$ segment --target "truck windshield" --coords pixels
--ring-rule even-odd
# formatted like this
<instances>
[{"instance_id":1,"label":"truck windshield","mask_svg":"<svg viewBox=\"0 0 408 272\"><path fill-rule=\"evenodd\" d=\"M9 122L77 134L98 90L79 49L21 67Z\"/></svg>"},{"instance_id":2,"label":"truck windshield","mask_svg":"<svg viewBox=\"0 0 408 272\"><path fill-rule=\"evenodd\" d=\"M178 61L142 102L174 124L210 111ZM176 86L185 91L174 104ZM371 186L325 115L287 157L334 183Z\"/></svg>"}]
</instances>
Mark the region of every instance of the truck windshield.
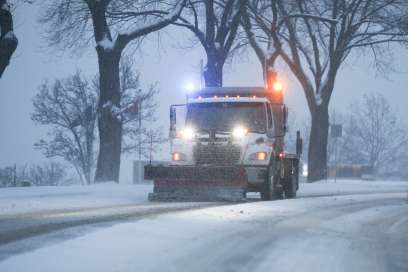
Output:
<instances>
[{"instance_id":1,"label":"truck windshield","mask_svg":"<svg viewBox=\"0 0 408 272\"><path fill-rule=\"evenodd\" d=\"M235 126L240 125L246 127L249 131L265 133L266 129L266 116L264 103L260 102L218 102L214 103L195 103L188 105L186 124L200 130L200 129L205 130L231 131Z\"/></svg>"}]
</instances>

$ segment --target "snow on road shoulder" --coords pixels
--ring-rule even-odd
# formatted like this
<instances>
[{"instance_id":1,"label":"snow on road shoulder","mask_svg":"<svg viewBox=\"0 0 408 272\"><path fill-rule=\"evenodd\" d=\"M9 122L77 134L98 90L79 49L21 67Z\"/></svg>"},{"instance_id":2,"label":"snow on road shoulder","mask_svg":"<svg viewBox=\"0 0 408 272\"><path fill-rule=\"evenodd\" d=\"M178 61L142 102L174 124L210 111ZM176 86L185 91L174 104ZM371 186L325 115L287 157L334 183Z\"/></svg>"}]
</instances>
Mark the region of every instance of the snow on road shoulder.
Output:
<instances>
[{"instance_id":1,"label":"snow on road shoulder","mask_svg":"<svg viewBox=\"0 0 408 272\"><path fill-rule=\"evenodd\" d=\"M0 216L4 216L16 214L67 209L79 209L105 207L124 205L130 205L148 203L147 197L148 193L152 191L152 185L148 184L144 185L128 185L111 183L96 184L88 186L65 186L53 187L49 186L39 187L11 188L6 188L0 189ZM401 192L408 191L408 182L363 181L357 180L339 180L336 182L330 180L313 183L301 183L298 193L298 197L323 196L362 193Z\"/></svg>"},{"instance_id":2,"label":"snow on road shoulder","mask_svg":"<svg viewBox=\"0 0 408 272\"><path fill-rule=\"evenodd\" d=\"M146 203L148 194L152 189L152 185L127 185L117 184L112 181L107 183L97 184L86 186L51 186L35 187L13 188L6 188L0 189L0 216L5 216L13 214L27 213L44 211L67 209L71 209L94 208L112 206L137 204Z\"/></svg>"},{"instance_id":3,"label":"snow on road shoulder","mask_svg":"<svg viewBox=\"0 0 408 272\"><path fill-rule=\"evenodd\" d=\"M325 196L334 195L355 194L370 193L393 192L401 192L408 191L408 181L373 181L351 180L346 180L340 179L336 181L332 180L323 180L318 182L312 183L301 183L299 190L297 195L301 197Z\"/></svg>"}]
</instances>

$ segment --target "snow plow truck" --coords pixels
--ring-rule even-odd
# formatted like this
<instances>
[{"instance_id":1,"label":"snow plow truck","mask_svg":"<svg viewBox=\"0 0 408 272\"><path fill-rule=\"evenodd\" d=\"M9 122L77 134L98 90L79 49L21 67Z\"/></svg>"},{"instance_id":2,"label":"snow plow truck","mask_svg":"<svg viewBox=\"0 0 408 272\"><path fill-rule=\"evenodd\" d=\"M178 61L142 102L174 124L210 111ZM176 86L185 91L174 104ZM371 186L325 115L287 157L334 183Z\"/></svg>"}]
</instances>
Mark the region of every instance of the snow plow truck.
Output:
<instances>
[{"instance_id":1,"label":"snow plow truck","mask_svg":"<svg viewBox=\"0 0 408 272\"><path fill-rule=\"evenodd\" d=\"M164 165L145 165L145 179L153 180L154 186L153 192L149 194L149 201L170 201L175 200L198 201L245 201L247 192L259 192L262 200L272 200L286 198L295 198L299 185L299 162L302 151L302 141L298 130L296 140L296 154L285 153L284 146L284 141L287 130L287 121L288 111L283 101L283 88L275 71L271 70L267 73L265 87L208 87L188 94L186 104L170 106L170 130L169 134L171 154L171 161Z\"/></svg>"}]
</instances>

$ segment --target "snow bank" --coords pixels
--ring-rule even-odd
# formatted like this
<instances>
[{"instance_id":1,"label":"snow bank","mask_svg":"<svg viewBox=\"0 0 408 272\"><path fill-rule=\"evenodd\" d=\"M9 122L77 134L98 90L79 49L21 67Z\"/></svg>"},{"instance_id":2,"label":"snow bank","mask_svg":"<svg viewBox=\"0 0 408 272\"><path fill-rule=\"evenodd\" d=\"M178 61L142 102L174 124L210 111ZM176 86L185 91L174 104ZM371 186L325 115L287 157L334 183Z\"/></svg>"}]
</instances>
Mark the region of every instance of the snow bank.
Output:
<instances>
[{"instance_id":1,"label":"snow bank","mask_svg":"<svg viewBox=\"0 0 408 272\"><path fill-rule=\"evenodd\" d=\"M312 183L301 183L297 196L302 197L325 196L336 195L359 194L369 193L392 192L408 191L408 182L386 181L373 181L351 180L347 180L339 179L335 182L334 180L323 180L318 182Z\"/></svg>"},{"instance_id":2,"label":"snow bank","mask_svg":"<svg viewBox=\"0 0 408 272\"><path fill-rule=\"evenodd\" d=\"M53 187L49 186L39 187L11 188L6 188L0 189L0 216L5 215L44 211L68 209L77 209L107 207L122 205L128 205L148 203L147 197L148 193L152 191L152 184L143 185L121 184L111 182L109 183L96 184L88 186L65 186ZM363 181L359 180L338 180L337 182L331 181L322 181L314 183L301 183L298 193L298 197L305 197L355 194L408 191L408 182Z\"/></svg>"},{"instance_id":3,"label":"snow bank","mask_svg":"<svg viewBox=\"0 0 408 272\"><path fill-rule=\"evenodd\" d=\"M84 186L51 186L35 187L13 188L6 188L0 189L0 216L3 215L42 211L67 209L90 208L146 203L148 194L152 189L152 185L124 185L111 182Z\"/></svg>"}]
</instances>

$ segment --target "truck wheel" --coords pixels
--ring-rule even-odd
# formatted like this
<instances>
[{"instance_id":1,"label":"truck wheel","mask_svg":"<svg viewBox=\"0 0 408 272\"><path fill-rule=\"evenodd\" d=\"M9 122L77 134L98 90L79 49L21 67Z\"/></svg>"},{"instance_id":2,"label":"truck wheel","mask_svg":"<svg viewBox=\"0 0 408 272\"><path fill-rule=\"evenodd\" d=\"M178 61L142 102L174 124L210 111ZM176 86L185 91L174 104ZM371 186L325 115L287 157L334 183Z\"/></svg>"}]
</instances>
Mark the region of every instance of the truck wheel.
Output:
<instances>
[{"instance_id":1,"label":"truck wheel","mask_svg":"<svg viewBox=\"0 0 408 272\"><path fill-rule=\"evenodd\" d=\"M270 168L268 171L267 177L266 177L262 191L260 192L262 201L263 200L275 200L282 199L283 197L283 191L278 188L274 188L274 177L272 169Z\"/></svg>"},{"instance_id":2,"label":"truck wheel","mask_svg":"<svg viewBox=\"0 0 408 272\"><path fill-rule=\"evenodd\" d=\"M266 200L270 200L269 197L269 192L268 194L267 189L265 185L264 187L266 188L263 188L260 192L261 200L268 201Z\"/></svg>"},{"instance_id":3,"label":"truck wheel","mask_svg":"<svg viewBox=\"0 0 408 272\"><path fill-rule=\"evenodd\" d=\"M265 178L265 179L264 183L260 192L261 198L261 200L267 201L272 199L270 199L270 194L269 183L268 178Z\"/></svg>"},{"instance_id":4,"label":"truck wheel","mask_svg":"<svg viewBox=\"0 0 408 272\"><path fill-rule=\"evenodd\" d=\"M284 190L285 198L290 199L294 198L296 197L297 185L297 181L295 175L296 174L293 168L292 162L288 163L285 163L285 168L284 187L283 185Z\"/></svg>"},{"instance_id":5,"label":"truck wheel","mask_svg":"<svg viewBox=\"0 0 408 272\"><path fill-rule=\"evenodd\" d=\"M285 195L285 198L290 199L291 199L296 197L296 191L293 185L288 185L290 186L285 187L284 191Z\"/></svg>"}]
</instances>

